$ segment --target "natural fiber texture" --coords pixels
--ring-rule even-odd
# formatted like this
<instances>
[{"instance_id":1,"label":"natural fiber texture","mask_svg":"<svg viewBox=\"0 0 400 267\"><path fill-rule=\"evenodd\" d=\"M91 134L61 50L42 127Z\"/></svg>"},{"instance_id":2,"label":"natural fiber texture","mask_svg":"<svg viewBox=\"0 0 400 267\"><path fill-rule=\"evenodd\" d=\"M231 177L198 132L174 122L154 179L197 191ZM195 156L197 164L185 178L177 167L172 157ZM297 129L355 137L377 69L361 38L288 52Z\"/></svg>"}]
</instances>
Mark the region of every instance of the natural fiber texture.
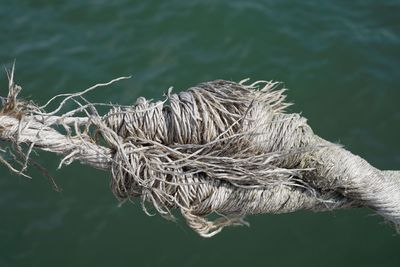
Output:
<instances>
[{"instance_id":1,"label":"natural fiber texture","mask_svg":"<svg viewBox=\"0 0 400 267\"><path fill-rule=\"evenodd\" d=\"M134 106L113 105L105 116L100 115L96 107L103 104L91 104L83 95L97 88L125 78L120 78L105 84L99 84L75 94L65 94L54 97L42 107L16 99L20 88L13 83L13 71L10 75L9 94L4 103L0 118L0 138L13 144L12 150L2 150L5 154L13 155L13 165L3 156L0 160L15 171L24 174L30 160L31 151L36 148L56 153L64 156L59 166L66 165L75 160L111 172L111 190L121 201L140 198L144 211L149 212L144 204L148 203L165 218L173 218L171 209L179 209L191 227L204 237L212 236L228 225L247 224L243 219L246 215L264 213L283 213L304 209L320 211L351 207L370 207L396 225L400 225L400 171L379 171L359 157L354 155L337 145L327 142L314 134L304 118L298 114L285 114L284 91L279 83L261 81L250 84L247 80L237 83L221 80L203 83L178 94L173 94L169 90L164 101L153 102L140 97ZM60 105L52 112L45 112L49 105L58 100ZM76 103L77 108L65 112L65 103ZM214 213L221 217L213 221L208 220L207 216ZM21 144L28 145L24 149Z\"/></svg>"}]
</instances>

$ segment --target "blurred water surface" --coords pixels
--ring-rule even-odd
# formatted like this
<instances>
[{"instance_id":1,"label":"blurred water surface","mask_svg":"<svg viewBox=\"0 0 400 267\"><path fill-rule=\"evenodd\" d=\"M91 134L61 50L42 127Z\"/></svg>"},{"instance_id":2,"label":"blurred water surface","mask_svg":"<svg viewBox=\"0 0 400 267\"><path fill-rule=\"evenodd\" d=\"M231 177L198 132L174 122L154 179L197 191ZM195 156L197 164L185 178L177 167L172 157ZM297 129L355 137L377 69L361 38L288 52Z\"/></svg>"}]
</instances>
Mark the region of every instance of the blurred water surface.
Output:
<instances>
[{"instance_id":1,"label":"blurred water surface","mask_svg":"<svg viewBox=\"0 0 400 267\"><path fill-rule=\"evenodd\" d=\"M89 96L89 100L129 104L138 97L159 98L170 85L179 91L199 82L219 78L238 81L244 78L281 80L289 88L288 99L296 103L290 111L302 112L316 132L327 139L340 143L382 169L400 169L400 15L400 1L206 1L88 1L2 0L0 4L0 64L8 66L16 59L17 64L16 81L24 87L23 96L42 103L55 94L80 90L99 82L105 82L122 75L133 75L132 79L99 90ZM400 239L393 229L382 223L382 219L365 209L328 213L299 212L294 214L253 216L249 218L252 228L239 227L227 229L212 239L202 239L185 226L182 220L177 224L165 221L158 216L148 217L142 212L138 203L119 206L108 188L109 174L77 164L55 171L60 158L39 151L38 159L55 175L63 193L54 192L46 179L32 169L33 181L13 175L4 167L0 166L0 266L222 266L369 266L400 266ZM0 76L1 95L6 95L6 74Z\"/></svg>"}]
</instances>

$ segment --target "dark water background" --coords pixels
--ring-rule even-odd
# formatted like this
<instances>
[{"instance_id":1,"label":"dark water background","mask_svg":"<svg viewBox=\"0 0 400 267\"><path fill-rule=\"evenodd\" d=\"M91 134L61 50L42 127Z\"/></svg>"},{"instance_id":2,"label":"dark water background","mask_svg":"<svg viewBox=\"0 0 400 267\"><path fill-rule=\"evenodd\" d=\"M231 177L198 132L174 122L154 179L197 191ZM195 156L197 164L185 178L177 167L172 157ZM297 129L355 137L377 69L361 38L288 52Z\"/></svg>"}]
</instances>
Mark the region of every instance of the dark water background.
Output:
<instances>
[{"instance_id":1,"label":"dark water background","mask_svg":"<svg viewBox=\"0 0 400 267\"><path fill-rule=\"evenodd\" d=\"M23 95L42 103L54 94L81 90L99 82L104 82L123 75L133 75L132 79L90 94L90 100L130 104L139 96L158 99L171 84L178 91L202 81L220 78L238 81L243 78L280 80L285 82L290 100L297 104L290 111L302 112L308 119L315 132L332 141L339 142L380 169L400 169L400 1L95 1L0 1L0 63L9 66L15 58L17 62L16 81L24 87ZM13 175L4 167L0 166L0 266L294 266L400 266L400 237L378 217L363 209L323 213L301 212L283 215L263 215L250 217L251 227L228 228L212 239L202 239L185 226L182 219L178 225L156 217L148 217L140 210L140 205L126 204L120 207L108 188L109 174L77 164L55 171L60 158L40 152L38 158L56 178L64 192L54 192L46 179L32 169L33 181ZM0 77L1 94L6 95L6 77L4 72Z\"/></svg>"}]
</instances>

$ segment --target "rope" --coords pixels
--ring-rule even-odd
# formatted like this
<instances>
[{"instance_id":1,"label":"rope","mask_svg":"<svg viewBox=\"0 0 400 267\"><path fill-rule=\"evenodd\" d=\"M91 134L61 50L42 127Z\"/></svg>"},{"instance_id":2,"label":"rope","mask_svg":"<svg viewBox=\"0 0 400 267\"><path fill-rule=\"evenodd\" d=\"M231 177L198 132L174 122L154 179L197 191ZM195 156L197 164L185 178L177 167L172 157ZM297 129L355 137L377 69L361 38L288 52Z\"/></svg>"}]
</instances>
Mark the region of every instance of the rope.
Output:
<instances>
[{"instance_id":1,"label":"rope","mask_svg":"<svg viewBox=\"0 0 400 267\"><path fill-rule=\"evenodd\" d=\"M141 97L131 106L113 105L106 115L100 116L96 107L103 104L92 104L84 98L83 93L64 94L58 107L51 112L43 111L55 97L42 107L17 100L18 87L10 81L10 92L0 114L0 139L16 144L17 151L23 151L20 163L24 171L32 149L38 148L65 156L59 165L67 165L75 160L111 172L110 188L120 201L140 198L144 212L151 214L146 205L150 203L154 210L168 219L174 219L172 209L180 210L188 225L204 237L213 236L228 225L246 225L245 216L253 214L272 213L285 213L300 210L326 211L340 208L369 207L396 225L400 225L400 171L381 171L339 146L326 141L314 134L304 118L298 114L285 113L286 106L284 91L279 83L262 81L251 84L246 80L239 83L219 80L200 84L178 94L167 93L165 100L153 102ZM77 108L61 114L62 107L68 101L75 103ZM25 151L19 147L22 142L31 145ZM208 218L214 213L219 217L213 221ZM16 170L2 156L1 161ZM63 125L65 132L60 131L58 125Z\"/></svg>"}]
</instances>

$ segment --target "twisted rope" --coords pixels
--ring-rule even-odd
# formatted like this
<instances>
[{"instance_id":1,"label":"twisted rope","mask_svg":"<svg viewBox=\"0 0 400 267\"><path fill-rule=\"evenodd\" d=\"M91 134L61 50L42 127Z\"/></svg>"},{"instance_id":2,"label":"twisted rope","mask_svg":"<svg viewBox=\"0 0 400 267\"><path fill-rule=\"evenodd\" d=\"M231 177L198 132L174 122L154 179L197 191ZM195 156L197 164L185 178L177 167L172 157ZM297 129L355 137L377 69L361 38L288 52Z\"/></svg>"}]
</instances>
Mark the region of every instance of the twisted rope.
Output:
<instances>
[{"instance_id":1,"label":"twisted rope","mask_svg":"<svg viewBox=\"0 0 400 267\"><path fill-rule=\"evenodd\" d=\"M239 83L218 80L200 84L178 94L168 92L165 100L153 102L140 97L134 106L113 106L106 115L100 116L95 105L87 101L81 93L64 95L59 107L50 113L43 110L54 98L42 107L17 100L18 87L11 82L9 95L0 115L0 138L18 145L25 143L30 144L28 151L24 153L23 159L28 162L30 151L34 147L64 155L60 166L76 160L111 172L111 190L121 200L140 198L144 210L149 213L145 203L150 203L159 214L173 220L171 209L179 209L190 227L205 237L213 236L226 226L248 224L243 220L246 215L265 213L285 213L302 209L321 211L353 207L369 207L396 225L400 225L400 176L398 171L381 171L337 145L328 142L315 135L304 118L297 114L287 114L284 92L279 83L262 81L251 84L246 80ZM79 107L58 116L67 100L75 103ZM60 133L55 125L62 125L67 133ZM212 221L207 218L213 213L220 217ZM81 112L86 116L77 117Z\"/></svg>"}]
</instances>

